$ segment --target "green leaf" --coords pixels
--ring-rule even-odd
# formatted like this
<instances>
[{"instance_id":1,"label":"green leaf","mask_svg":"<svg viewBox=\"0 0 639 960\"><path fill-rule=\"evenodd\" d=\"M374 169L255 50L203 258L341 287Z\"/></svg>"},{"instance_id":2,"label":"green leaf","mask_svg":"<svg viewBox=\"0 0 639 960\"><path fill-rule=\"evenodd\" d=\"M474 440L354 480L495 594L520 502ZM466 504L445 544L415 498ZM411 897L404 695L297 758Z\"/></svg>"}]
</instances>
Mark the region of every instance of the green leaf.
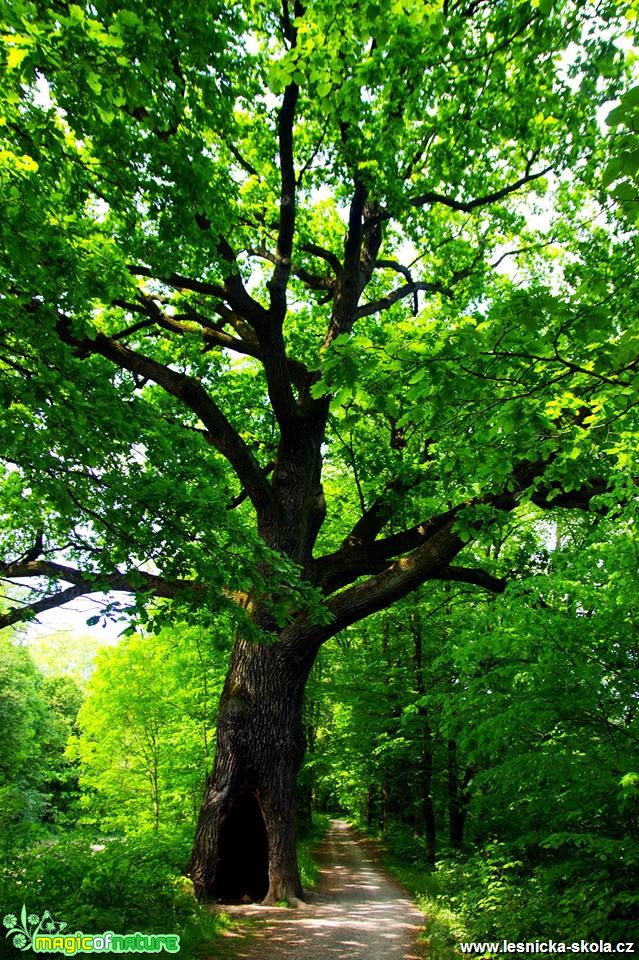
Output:
<instances>
[{"instance_id":1,"label":"green leaf","mask_svg":"<svg viewBox=\"0 0 639 960\"><path fill-rule=\"evenodd\" d=\"M635 85L622 96L621 101L624 107L632 107L639 106L639 85Z\"/></svg>"},{"instance_id":2,"label":"green leaf","mask_svg":"<svg viewBox=\"0 0 639 960\"><path fill-rule=\"evenodd\" d=\"M117 13L117 19L127 27L137 27L141 22L139 16L133 11L129 9L120 9Z\"/></svg>"},{"instance_id":3,"label":"green leaf","mask_svg":"<svg viewBox=\"0 0 639 960\"><path fill-rule=\"evenodd\" d=\"M612 126L625 122L629 114L629 111L622 103L608 113L605 121L607 125Z\"/></svg>"},{"instance_id":4,"label":"green leaf","mask_svg":"<svg viewBox=\"0 0 639 960\"><path fill-rule=\"evenodd\" d=\"M30 51L28 46L18 46L14 45L9 47L7 55L7 68L10 70L17 69L21 64Z\"/></svg>"}]
</instances>

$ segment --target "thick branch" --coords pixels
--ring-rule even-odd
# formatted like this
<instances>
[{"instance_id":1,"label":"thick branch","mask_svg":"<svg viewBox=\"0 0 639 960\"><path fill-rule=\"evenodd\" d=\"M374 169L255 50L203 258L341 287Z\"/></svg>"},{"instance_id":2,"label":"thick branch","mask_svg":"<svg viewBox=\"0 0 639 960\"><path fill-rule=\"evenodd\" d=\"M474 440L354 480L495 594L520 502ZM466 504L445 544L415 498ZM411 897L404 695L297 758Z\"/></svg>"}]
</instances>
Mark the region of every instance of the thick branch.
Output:
<instances>
[{"instance_id":1,"label":"thick branch","mask_svg":"<svg viewBox=\"0 0 639 960\"><path fill-rule=\"evenodd\" d=\"M446 568L466 544L454 531L455 516L451 516L436 532L407 556L402 557L362 583L350 587L324 601L332 619L328 625L313 624L309 618L302 616L281 634L282 642L298 650L313 645L320 645L344 628L390 605L408 594L427 580L436 576L438 572Z\"/></svg>"},{"instance_id":2,"label":"thick branch","mask_svg":"<svg viewBox=\"0 0 639 960\"><path fill-rule=\"evenodd\" d=\"M526 185L550 173L553 168L549 166L535 173L526 172L522 177L500 189L468 201L463 201L437 192L431 191L409 198L408 203L414 207L422 207L427 205L440 204L460 212L469 213L476 209L490 205L504 199ZM390 210L382 210L378 216L379 221L388 220L393 216Z\"/></svg>"},{"instance_id":3,"label":"thick branch","mask_svg":"<svg viewBox=\"0 0 639 960\"><path fill-rule=\"evenodd\" d=\"M355 188L349 211L349 223L344 248L344 266L338 273L334 298L332 315L322 347L326 347L340 334L349 331L352 327L361 290L359 283L359 261L362 238L362 218L368 191L360 181L356 181Z\"/></svg>"},{"instance_id":4,"label":"thick branch","mask_svg":"<svg viewBox=\"0 0 639 960\"><path fill-rule=\"evenodd\" d=\"M282 641L297 650L320 645L345 627L359 621L404 597L428 580L444 580L470 583L500 594L506 589L506 581L480 569L450 566L452 562L468 543L455 532L455 522L460 511L477 503L487 503L504 510L513 510L520 500L517 493L506 492L466 503L416 528L371 544L345 548L316 562L317 581L325 591L338 588L341 584L352 583L359 577L374 571L375 563L383 563L382 556L376 557L376 550L386 551L404 547L422 536L423 542L409 553L392 562L363 582L349 587L325 600L325 606L333 620L327 625L317 625L308 617L302 616L283 632ZM533 494L531 499L547 509L559 506L587 509L593 497L601 493L606 486L599 481L595 481L576 492L565 494ZM514 472L513 478L519 492L526 490L548 465L541 462L522 463Z\"/></svg>"},{"instance_id":5,"label":"thick branch","mask_svg":"<svg viewBox=\"0 0 639 960\"><path fill-rule=\"evenodd\" d=\"M433 293L439 293L445 296L450 296L450 294L440 283L434 282L432 283L421 281L407 283L389 293L375 301L363 305L358 308L355 315L357 319L388 309L395 303L402 299L415 294L419 291Z\"/></svg>"},{"instance_id":6,"label":"thick branch","mask_svg":"<svg viewBox=\"0 0 639 960\"><path fill-rule=\"evenodd\" d=\"M183 290L188 290L227 301L254 329L263 324L267 314L262 305L251 296L245 288L233 249L225 238L219 238L217 245L219 256L229 265L230 270L225 277L222 285L185 277L175 272L165 276L156 274L152 269L139 264L128 264L127 268L131 274L156 280L164 285ZM204 232L208 232L213 224L202 214L195 214L195 223Z\"/></svg>"},{"instance_id":7,"label":"thick branch","mask_svg":"<svg viewBox=\"0 0 639 960\"><path fill-rule=\"evenodd\" d=\"M449 566L439 571L432 579L451 581L465 583L481 587L495 593L503 593L508 585L508 581L504 578L496 577L484 570L479 568L471 568L465 567Z\"/></svg>"},{"instance_id":8,"label":"thick branch","mask_svg":"<svg viewBox=\"0 0 639 960\"><path fill-rule=\"evenodd\" d=\"M77 585L66 589L28 605L13 608L6 613L0 615L0 629L30 620L47 610L59 607L89 593L88 589L81 585Z\"/></svg>"},{"instance_id":9,"label":"thick branch","mask_svg":"<svg viewBox=\"0 0 639 960\"><path fill-rule=\"evenodd\" d=\"M291 263L290 270L291 274L299 279L307 286L311 289L327 292L331 292L334 288L335 284L335 278L330 276L315 274L303 267ZM274 265L278 263L278 256L263 247L250 248L247 252L251 255L258 257Z\"/></svg>"},{"instance_id":10,"label":"thick branch","mask_svg":"<svg viewBox=\"0 0 639 960\"><path fill-rule=\"evenodd\" d=\"M156 280L165 285L176 289L187 290L218 298L225 298L225 291L223 287L219 285L186 277L176 273L173 273L166 276L160 276L150 269L138 264L128 264L127 269L133 275Z\"/></svg>"},{"instance_id":11,"label":"thick branch","mask_svg":"<svg viewBox=\"0 0 639 960\"><path fill-rule=\"evenodd\" d=\"M260 330L264 327L267 317L267 312L261 304L251 296L245 287L234 250L225 238L219 237L217 245L218 253L229 266L230 270L225 276L223 281L224 297L235 311L236 311L248 322L258 335ZM202 230L207 230L211 229L211 223L201 215L196 215L196 221Z\"/></svg>"},{"instance_id":12,"label":"thick branch","mask_svg":"<svg viewBox=\"0 0 639 960\"><path fill-rule=\"evenodd\" d=\"M285 270L286 280L275 298L275 307L268 312L249 294L244 285L233 248L223 237L218 242L218 251L231 268L231 272L224 279L225 298L234 310L246 319L256 334L266 377L269 396L274 412L284 436L294 424L297 411L297 405L293 393L282 329L282 325L286 310L285 290L290 270L290 251L287 265L281 264ZM292 248L294 221L294 193L295 185L294 174L291 201L293 208L293 218L289 223L288 214L284 215L284 227L279 230L285 247L289 240ZM202 229L208 229L212 225L202 215L196 215L196 221ZM274 272L275 276L280 265L278 253L278 263ZM291 139L291 160L292 164L292 143ZM287 231L290 226L290 238Z\"/></svg>"},{"instance_id":13,"label":"thick branch","mask_svg":"<svg viewBox=\"0 0 639 960\"><path fill-rule=\"evenodd\" d=\"M138 293L138 304L117 300L112 303L126 310L145 313L150 319L134 325L110 337L115 341L123 339L142 328L155 325L172 333L181 334L200 332L206 348L219 347L252 357L263 363L263 356L256 337L246 323L230 309L219 303L213 309L225 323L229 323L241 335L236 338L219 328L225 324L212 326L209 320L190 307L186 307L186 314L170 316L162 311L153 297L143 293ZM311 376L303 362L286 357L290 378L300 390L308 386Z\"/></svg>"},{"instance_id":14,"label":"thick branch","mask_svg":"<svg viewBox=\"0 0 639 960\"><path fill-rule=\"evenodd\" d=\"M385 511L361 518L363 527L358 532L358 524L338 551L315 559L312 570L314 580L327 595L363 576L380 573L391 565L394 558L413 550L430 541L438 532L451 524L462 509L462 505L401 532L379 540L355 540L351 539L356 531L359 536L364 532L370 537L376 535L375 529L379 524Z\"/></svg>"},{"instance_id":15,"label":"thick branch","mask_svg":"<svg viewBox=\"0 0 639 960\"><path fill-rule=\"evenodd\" d=\"M597 479L583 485L579 488L566 492L552 486L544 487L538 487L530 493L529 499L534 504L543 509L576 509L587 511L591 509L593 499L604 494L610 490L610 486L606 481ZM514 509L520 499L517 493L505 491L500 494L485 498L484 502L489 503L499 509L508 511ZM639 480L635 478L633 482L638 485Z\"/></svg>"},{"instance_id":16,"label":"thick branch","mask_svg":"<svg viewBox=\"0 0 639 960\"><path fill-rule=\"evenodd\" d=\"M333 252L326 249L313 243L303 243L300 248L303 251L321 259L328 263L335 274L337 274L341 271L342 265L338 257Z\"/></svg>"},{"instance_id":17,"label":"thick branch","mask_svg":"<svg viewBox=\"0 0 639 960\"><path fill-rule=\"evenodd\" d=\"M395 602L429 579L455 580L474 584L496 592L503 592L507 584L503 579L494 577L485 571L451 567L449 562L459 554L466 544L453 530L457 511L451 511L452 517L419 547L393 563L384 571L361 584L355 585L327 600L326 605L334 617L327 636L332 636L341 629ZM550 508L557 506L587 509L592 498L602 492L602 486L598 481L579 490L576 496L572 493L538 501L539 505ZM500 505L502 509L513 509L518 502L515 497L509 506L503 501ZM535 465L526 466L526 472Z\"/></svg>"},{"instance_id":18,"label":"thick branch","mask_svg":"<svg viewBox=\"0 0 639 960\"><path fill-rule=\"evenodd\" d=\"M191 592L203 592L204 586L196 582L182 580L168 581L161 577L136 570L132 573L121 573L88 575L69 566L51 561L37 560L0 564L0 569L5 577L13 579L48 578L73 584L71 588L64 589L33 602L10 610L0 616L0 629L27 620L49 609L57 608L82 596L98 592L117 591L167 598L173 598L180 594Z\"/></svg>"},{"instance_id":19,"label":"thick branch","mask_svg":"<svg viewBox=\"0 0 639 960\"><path fill-rule=\"evenodd\" d=\"M413 283L413 279L409 268L406 266L396 261L388 259L377 259L374 264L375 269L388 269L402 274L408 283Z\"/></svg>"},{"instance_id":20,"label":"thick branch","mask_svg":"<svg viewBox=\"0 0 639 960\"><path fill-rule=\"evenodd\" d=\"M293 151L293 128L299 89L296 83L290 83L286 88L278 117L278 130L281 183L279 225L277 243L276 263L269 284L271 303L271 317L281 324L286 314L286 290L291 270L291 261L295 223L295 198L296 182Z\"/></svg>"},{"instance_id":21,"label":"thick branch","mask_svg":"<svg viewBox=\"0 0 639 960\"><path fill-rule=\"evenodd\" d=\"M345 538L342 544L342 548L347 548L363 545L372 544L392 516L394 504L393 500L403 496L421 483L423 478L417 474L412 477L400 476L393 479L382 494L378 496L369 508L364 510L362 515Z\"/></svg>"},{"instance_id":22,"label":"thick branch","mask_svg":"<svg viewBox=\"0 0 639 960\"><path fill-rule=\"evenodd\" d=\"M358 270L362 240L362 220L368 193L367 189L361 180L357 179L354 185L354 191L349 210L348 230L344 241L344 273L350 276L355 274Z\"/></svg>"},{"instance_id":23,"label":"thick branch","mask_svg":"<svg viewBox=\"0 0 639 960\"><path fill-rule=\"evenodd\" d=\"M456 518L452 517L436 533L408 555L397 560L379 574L360 584L350 587L326 601L326 606L334 617L330 625L331 635L373 613L386 607L405 596L450 563L465 546L464 540L452 531Z\"/></svg>"},{"instance_id":24,"label":"thick branch","mask_svg":"<svg viewBox=\"0 0 639 960\"><path fill-rule=\"evenodd\" d=\"M457 518L464 510L480 504L489 505L499 510L512 511L519 505L522 495L544 471L549 464L539 461L522 463L513 472L512 480L513 490L471 499L420 524L378 540L376 538L388 516L383 499L363 516L337 552L315 559L312 571L314 581L327 595L364 576L381 573L398 557L420 548ZM593 498L605 492L608 487L604 481L596 480L568 493L550 489L537 489L530 494L530 500L542 509L563 508L588 510Z\"/></svg>"},{"instance_id":25,"label":"thick branch","mask_svg":"<svg viewBox=\"0 0 639 960\"><path fill-rule=\"evenodd\" d=\"M79 355L100 354L120 368L125 369L136 375L153 381L197 414L206 428L206 438L232 465L242 485L247 491L258 513L267 513L276 506L271 488L253 454L235 429L198 380L178 372L119 343L103 334L99 334L93 339L78 340L72 333L68 318L61 316L57 327L60 338L73 347Z\"/></svg>"},{"instance_id":26,"label":"thick branch","mask_svg":"<svg viewBox=\"0 0 639 960\"><path fill-rule=\"evenodd\" d=\"M345 239L343 268L337 273L332 315L323 345L325 349L338 335L350 332L358 315L357 307L362 293L371 278L382 241L381 224L379 216L379 204L375 202L368 202L368 191L361 180L356 179L354 191L350 206L348 231Z\"/></svg>"},{"instance_id":27,"label":"thick branch","mask_svg":"<svg viewBox=\"0 0 639 960\"><path fill-rule=\"evenodd\" d=\"M518 190L523 186L544 176L551 172L553 167L549 166L535 173L526 173L516 181L500 189L468 201L461 201L436 192L428 192L412 198L408 201L414 206L422 206L438 203L460 212L471 212L477 208L490 205L505 198Z\"/></svg>"}]
</instances>

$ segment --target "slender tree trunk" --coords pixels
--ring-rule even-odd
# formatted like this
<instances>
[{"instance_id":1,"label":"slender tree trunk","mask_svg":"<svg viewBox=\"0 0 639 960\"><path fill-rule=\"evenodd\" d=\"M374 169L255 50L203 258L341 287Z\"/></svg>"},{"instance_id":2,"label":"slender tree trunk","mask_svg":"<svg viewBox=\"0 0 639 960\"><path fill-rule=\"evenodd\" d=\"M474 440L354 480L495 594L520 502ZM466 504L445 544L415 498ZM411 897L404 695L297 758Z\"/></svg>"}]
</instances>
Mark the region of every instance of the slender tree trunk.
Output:
<instances>
[{"instance_id":1,"label":"slender tree trunk","mask_svg":"<svg viewBox=\"0 0 639 960\"><path fill-rule=\"evenodd\" d=\"M461 849L463 845L464 834L470 801L469 784L475 772L472 767L467 767L460 781L458 767L457 746L455 740L448 740L448 784L449 806L449 834L451 846L455 849Z\"/></svg>"},{"instance_id":2,"label":"slender tree trunk","mask_svg":"<svg viewBox=\"0 0 639 960\"><path fill-rule=\"evenodd\" d=\"M367 803L366 818L368 828L372 830L377 824L378 808L378 789L376 783L370 783L367 792Z\"/></svg>"},{"instance_id":3,"label":"slender tree trunk","mask_svg":"<svg viewBox=\"0 0 639 960\"><path fill-rule=\"evenodd\" d=\"M388 776L383 772L381 784L381 808L380 827L382 832L385 832L388 826L390 817L390 802Z\"/></svg>"},{"instance_id":4,"label":"slender tree trunk","mask_svg":"<svg viewBox=\"0 0 639 960\"><path fill-rule=\"evenodd\" d=\"M197 895L225 901L259 900L265 903L300 900L302 892L296 857L295 780L304 752L302 713L303 691L312 662L293 658L277 644L262 644L239 637L236 642L219 709L215 766L207 783L189 869Z\"/></svg>"},{"instance_id":5,"label":"slender tree trunk","mask_svg":"<svg viewBox=\"0 0 639 960\"><path fill-rule=\"evenodd\" d=\"M420 765L421 795L421 804L427 863L434 865L436 857L436 822L432 791L433 787L433 738L427 710L424 705L419 705L418 714L423 723ZM410 620L414 643L415 685L419 699L423 699L425 694L425 686L423 664L423 650L421 624L416 616L412 616Z\"/></svg>"},{"instance_id":6,"label":"slender tree trunk","mask_svg":"<svg viewBox=\"0 0 639 960\"><path fill-rule=\"evenodd\" d=\"M432 735L425 708L420 708L420 713L423 717L424 724L421 763L421 775L422 811L427 863L434 865L436 857L437 830L432 792L433 766L433 752Z\"/></svg>"},{"instance_id":7,"label":"slender tree trunk","mask_svg":"<svg viewBox=\"0 0 639 960\"><path fill-rule=\"evenodd\" d=\"M302 773L302 777L297 784L297 807L298 823L301 831L311 825L315 799L315 775L312 761L316 745L316 734L319 721L319 703L316 697L308 694L308 690L304 701L303 716L303 725L305 741L305 755L308 763Z\"/></svg>"},{"instance_id":8,"label":"slender tree trunk","mask_svg":"<svg viewBox=\"0 0 639 960\"><path fill-rule=\"evenodd\" d=\"M158 775L157 762L154 767L152 788L153 792L153 821L155 830L159 830L159 792Z\"/></svg>"}]
</instances>

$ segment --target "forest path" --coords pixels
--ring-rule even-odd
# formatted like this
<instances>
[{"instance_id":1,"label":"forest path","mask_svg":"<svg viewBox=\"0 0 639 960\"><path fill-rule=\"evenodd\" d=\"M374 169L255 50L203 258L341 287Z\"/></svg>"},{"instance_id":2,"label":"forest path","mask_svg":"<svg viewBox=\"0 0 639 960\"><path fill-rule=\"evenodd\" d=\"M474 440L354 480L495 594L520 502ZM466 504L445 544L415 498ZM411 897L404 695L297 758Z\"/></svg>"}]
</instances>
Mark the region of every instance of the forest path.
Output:
<instances>
[{"instance_id":1,"label":"forest path","mask_svg":"<svg viewBox=\"0 0 639 960\"><path fill-rule=\"evenodd\" d=\"M310 896L308 902L295 909L261 907L257 905L223 908L237 919L251 918L250 929L225 937L219 951L210 953L210 960L328 960L421 960L424 951L416 943L423 916L401 887L389 877L377 860L370 841L362 838L344 821L333 819L317 854L321 872L319 889Z\"/></svg>"}]
</instances>

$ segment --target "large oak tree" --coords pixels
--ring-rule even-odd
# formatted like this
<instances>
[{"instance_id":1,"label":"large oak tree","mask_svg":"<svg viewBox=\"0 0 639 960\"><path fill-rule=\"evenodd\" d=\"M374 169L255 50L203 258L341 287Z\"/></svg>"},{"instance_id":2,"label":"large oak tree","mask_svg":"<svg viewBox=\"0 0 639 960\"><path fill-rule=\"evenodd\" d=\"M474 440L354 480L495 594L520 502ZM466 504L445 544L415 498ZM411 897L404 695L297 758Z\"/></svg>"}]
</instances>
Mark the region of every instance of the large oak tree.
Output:
<instances>
[{"instance_id":1,"label":"large oak tree","mask_svg":"<svg viewBox=\"0 0 639 960\"><path fill-rule=\"evenodd\" d=\"M10 1L3 29L0 362L3 529L0 550L4 580L23 586L0 618L6 627L85 594L112 591L130 595L138 617L178 615L209 623L222 608L234 611L238 628L219 710L216 766L207 785L190 868L198 894L283 899L302 895L295 855L294 786L304 750L300 712L307 675L323 642L431 580L457 580L501 593L517 572L475 559L473 539L530 500L542 509L618 509L632 497L632 440L637 382L636 280L629 237L616 238L597 184L607 157L601 106L627 87L624 62L633 8L610 0L394 0L389 6L363 0L167 3Z\"/></svg>"}]
</instances>

